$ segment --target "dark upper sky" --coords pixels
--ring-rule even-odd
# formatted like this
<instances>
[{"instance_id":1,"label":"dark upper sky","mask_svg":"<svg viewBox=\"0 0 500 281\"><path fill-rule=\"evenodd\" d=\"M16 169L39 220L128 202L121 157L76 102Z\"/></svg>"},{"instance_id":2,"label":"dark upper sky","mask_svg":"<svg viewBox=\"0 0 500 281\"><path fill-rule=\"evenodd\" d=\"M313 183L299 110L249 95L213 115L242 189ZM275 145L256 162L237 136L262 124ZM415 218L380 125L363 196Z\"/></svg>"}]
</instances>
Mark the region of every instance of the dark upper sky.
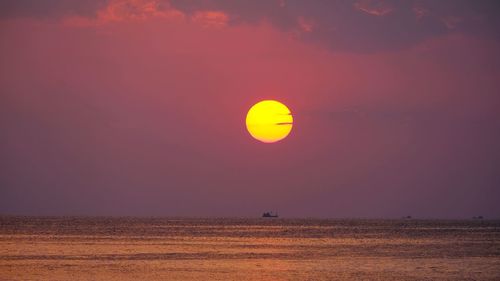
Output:
<instances>
[{"instance_id":1,"label":"dark upper sky","mask_svg":"<svg viewBox=\"0 0 500 281\"><path fill-rule=\"evenodd\" d=\"M403 216L456 218L473 216L500 217L500 14L499 1L347 1L115 0L9 0L0 3L0 214L61 215L133 215L258 216L264 210L276 210L286 217L399 217ZM288 105L294 117L294 127L289 138L274 144L261 144L248 135L244 122L247 110L261 99L276 99Z\"/></svg>"}]
</instances>

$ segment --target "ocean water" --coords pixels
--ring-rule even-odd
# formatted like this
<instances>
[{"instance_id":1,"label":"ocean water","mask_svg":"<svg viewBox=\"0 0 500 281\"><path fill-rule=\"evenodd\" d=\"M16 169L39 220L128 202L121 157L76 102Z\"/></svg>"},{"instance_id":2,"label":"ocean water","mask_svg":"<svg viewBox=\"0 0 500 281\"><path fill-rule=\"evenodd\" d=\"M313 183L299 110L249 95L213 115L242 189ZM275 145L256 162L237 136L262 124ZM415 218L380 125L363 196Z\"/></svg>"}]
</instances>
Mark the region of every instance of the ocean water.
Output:
<instances>
[{"instance_id":1,"label":"ocean water","mask_svg":"<svg viewBox=\"0 0 500 281\"><path fill-rule=\"evenodd\" d=\"M455 221L431 220L330 220L296 219L154 218L20 217L0 217L0 280L241 280L500 280L500 221L474 220Z\"/></svg>"}]
</instances>

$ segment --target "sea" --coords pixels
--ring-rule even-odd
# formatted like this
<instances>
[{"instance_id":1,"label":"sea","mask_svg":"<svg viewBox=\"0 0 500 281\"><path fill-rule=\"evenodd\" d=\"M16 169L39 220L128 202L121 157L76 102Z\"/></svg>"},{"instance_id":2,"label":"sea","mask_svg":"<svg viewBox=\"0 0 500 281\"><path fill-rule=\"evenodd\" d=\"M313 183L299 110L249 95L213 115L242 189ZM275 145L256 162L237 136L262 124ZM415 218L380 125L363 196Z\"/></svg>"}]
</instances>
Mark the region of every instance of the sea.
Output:
<instances>
[{"instance_id":1,"label":"sea","mask_svg":"<svg viewBox=\"0 0 500 281\"><path fill-rule=\"evenodd\" d=\"M292 219L270 218L167 218L103 217L34 217L0 216L0 280L228 280L409 280L500 280L500 221L484 220L424 220L412 219L390 220L360 219Z\"/></svg>"}]
</instances>

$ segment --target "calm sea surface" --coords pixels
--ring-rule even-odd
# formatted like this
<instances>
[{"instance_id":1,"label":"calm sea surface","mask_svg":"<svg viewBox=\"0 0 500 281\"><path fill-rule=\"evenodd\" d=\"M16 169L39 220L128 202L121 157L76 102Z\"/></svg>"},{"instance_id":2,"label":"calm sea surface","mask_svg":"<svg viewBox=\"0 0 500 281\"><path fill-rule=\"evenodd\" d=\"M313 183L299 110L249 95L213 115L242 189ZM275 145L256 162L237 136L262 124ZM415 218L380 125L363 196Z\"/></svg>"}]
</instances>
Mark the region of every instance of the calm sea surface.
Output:
<instances>
[{"instance_id":1,"label":"calm sea surface","mask_svg":"<svg viewBox=\"0 0 500 281\"><path fill-rule=\"evenodd\" d=\"M500 221L366 220L257 219L202 219L142 218L87 218L65 217L53 218L31 217L0 217L0 280L241 280L500 280Z\"/></svg>"}]
</instances>

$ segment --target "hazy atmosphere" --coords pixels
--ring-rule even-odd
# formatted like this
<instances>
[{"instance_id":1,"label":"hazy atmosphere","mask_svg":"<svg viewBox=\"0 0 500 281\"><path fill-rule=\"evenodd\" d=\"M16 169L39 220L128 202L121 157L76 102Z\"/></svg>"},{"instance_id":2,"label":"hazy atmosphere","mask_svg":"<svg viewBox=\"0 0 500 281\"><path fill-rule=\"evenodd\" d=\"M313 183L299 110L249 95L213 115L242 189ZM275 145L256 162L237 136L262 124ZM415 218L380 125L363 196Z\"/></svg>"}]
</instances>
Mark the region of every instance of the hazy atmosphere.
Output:
<instances>
[{"instance_id":1,"label":"hazy atmosphere","mask_svg":"<svg viewBox=\"0 0 500 281\"><path fill-rule=\"evenodd\" d=\"M0 214L32 215L231 216L260 216L264 210L278 211L282 217L369 217L398 218L409 215L419 218L468 218L481 215L488 219L500 217L500 1L249 1L211 0L190 1L144 0L45 0L0 1ZM293 129L285 139L268 145L251 138L245 126L245 116L252 105L267 98L284 102L293 115Z\"/></svg>"}]
</instances>

